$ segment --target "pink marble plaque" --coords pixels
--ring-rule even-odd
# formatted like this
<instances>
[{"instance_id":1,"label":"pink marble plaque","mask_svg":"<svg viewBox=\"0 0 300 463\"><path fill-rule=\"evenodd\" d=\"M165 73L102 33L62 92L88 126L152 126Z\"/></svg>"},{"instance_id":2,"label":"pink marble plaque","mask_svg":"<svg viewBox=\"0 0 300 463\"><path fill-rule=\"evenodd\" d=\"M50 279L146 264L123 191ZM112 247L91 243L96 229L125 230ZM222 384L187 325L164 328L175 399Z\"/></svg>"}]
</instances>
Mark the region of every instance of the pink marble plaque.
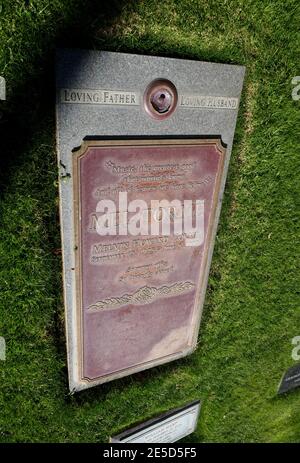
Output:
<instances>
[{"instance_id":1,"label":"pink marble plaque","mask_svg":"<svg viewBox=\"0 0 300 463\"><path fill-rule=\"evenodd\" d=\"M179 358L193 351L196 345L205 285L204 277L207 266L225 151L219 139L165 139L161 140L123 140L85 141L79 150L73 153L73 186L75 204L76 310L78 330L78 368L80 381L101 383ZM182 220L182 233L175 232L175 210L164 206L155 210L151 208L154 201L175 201L183 206L187 200L192 201L191 216L195 226L196 201L202 201L203 229L202 238L193 242L193 233L186 233ZM132 234L132 230L139 230L140 221L134 220L139 210L148 219L148 226L139 234ZM164 235L161 229L162 219L166 211L170 212L170 232ZM158 234L151 234L151 220L154 216L159 228ZM110 200L110 207L103 210L103 200ZM135 211L133 200L143 200ZM120 202L120 193L126 198L126 205ZM103 235L104 224L108 234Z\"/></svg>"}]
</instances>

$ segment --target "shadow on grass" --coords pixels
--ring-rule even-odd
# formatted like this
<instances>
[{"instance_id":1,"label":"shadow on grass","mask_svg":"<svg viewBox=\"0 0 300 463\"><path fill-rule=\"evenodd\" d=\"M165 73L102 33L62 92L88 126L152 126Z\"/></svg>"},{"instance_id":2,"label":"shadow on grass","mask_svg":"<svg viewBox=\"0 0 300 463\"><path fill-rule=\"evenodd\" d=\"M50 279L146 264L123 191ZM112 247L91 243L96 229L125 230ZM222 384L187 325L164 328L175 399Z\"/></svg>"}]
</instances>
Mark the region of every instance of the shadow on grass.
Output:
<instances>
[{"instance_id":1,"label":"shadow on grass","mask_svg":"<svg viewBox=\"0 0 300 463\"><path fill-rule=\"evenodd\" d=\"M93 47L93 36L96 29L101 28L101 24L108 23L117 17L125 3L132 0L106 0L101 2L94 0L78 1L74 0L74 9L63 22L59 21L53 27L53 23L58 19L49 15L49 26L46 22L43 26L43 32L39 46L33 41L28 44L27 29L19 30L22 35L22 43L27 54L22 55L22 48L19 52L20 56L15 58L12 64L8 63L7 80L7 102L0 102L2 115L0 128L1 132L0 144L1 148L0 169L0 186L2 191L9 182L9 169L17 164L18 160L23 154L35 133L39 131L42 122L50 116L54 120L55 84L54 59L55 49L59 47L88 48Z\"/></svg>"},{"instance_id":2,"label":"shadow on grass","mask_svg":"<svg viewBox=\"0 0 300 463\"><path fill-rule=\"evenodd\" d=\"M8 90L8 101L0 103L4 115L0 125L1 134L0 141L1 158L0 163L0 180L1 196L9 188L14 188L11 184L12 173L26 161L25 154L39 141L40 133L46 133L52 147L51 161L48 165L49 169L56 169L56 157L53 136L55 128L55 112L54 53L56 47L95 48L95 44L103 49L150 54L157 54L183 58L197 59L186 50L172 52L170 43L159 52L157 43L152 49L150 40L145 38L145 47L137 50L118 44L113 37L106 37L99 35L95 40L95 32L116 19L124 6L133 0L112 1L87 1L74 1L74 9L63 22L59 22L54 28L52 23L55 18L49 16L50 28L45 24L40 46L42 53L38 50L34 42L28 45L32 51L15 66L19 73L18 77L7 82ZM60 242L58 212L57 208L43 217L47 234L47 252L51 255L53 270L48 282L57 302L57 308L53 314L54 322L49 334L53 337L58 356L66 363L61 270L61 258L59 252ZM130 387L133 382L145 384L155 376L166 376L177 369L189 365L196 368L199 357L192 353L191 357L119 380L113 387L122 390ZM75 396L70 397L67 392L67 370L66 365L61 373L61 388L66 391L65 400L79 403L103 400L112 387L110 383L92 390L83 391ZM48 209L54 207L57 189L51 182L53 171L48 179L42 177L48 173L43 170L38 188L31 192L40 202L40 208L48 200ZM233 189L228 185L221 218L223 233L228 228L229 210ZM237 146L240 142L244 130L243 123L240 118L236 139ZM209 319L210 298L208 296L203 324L205 325ZM44 156L47 151L41 150L37 164L37 170L45 161ZM235 161L235 166L230 177L232 184L238 172L238 166ZM24 28L22 41L27 42L26 30ZM220 277L215 269L214 277L217 281ZM202 59L214 59L211 55L202 57ZM14 64L9 72L13 75ZM244 99L240 109L244 110ZM217 55L214 60L222 61ZM45 191L45 183L50 190Z\"/></svg>"},{"instance_id":3,"label":"shadow on grass","mask_svg":"<svg viewBox=\"0 0 300 463\"><path fill-rule=\"evenodd\" d=\"M31 44L27 28L18 30L24 50L20 49L14 61L8 60L5 76L7 80L7 101L0 101L0 201L5 200L5 193L16 195L29 195L38 201L40 211L46 232L46 241L44 247L48 262L51 261L51 273L48 280L49 290L56 300L50 327L46 327L47 333L54 341L57 355L66 365L61 371L61 389L65 391L65 397L68 402L68 394L64 318L62 294L62 266L60 250L60 237L56 180L57 176L55 142L54 138L55 128L55 48L65 47L93 48L93 38L95 30L117 18L123 6L131 0L85 1L75 0L70 2L75 7L66 16L65 21L60 21L51 14L43 25L43 32L40 37L41 43L37 45L33 39ZM21 187L14 185L15 173L18 169L29 176ZM29 161L35 170L30 172L24 167ZM8 36L11 31L6 31Z\"/></svg>"}]
</instances>

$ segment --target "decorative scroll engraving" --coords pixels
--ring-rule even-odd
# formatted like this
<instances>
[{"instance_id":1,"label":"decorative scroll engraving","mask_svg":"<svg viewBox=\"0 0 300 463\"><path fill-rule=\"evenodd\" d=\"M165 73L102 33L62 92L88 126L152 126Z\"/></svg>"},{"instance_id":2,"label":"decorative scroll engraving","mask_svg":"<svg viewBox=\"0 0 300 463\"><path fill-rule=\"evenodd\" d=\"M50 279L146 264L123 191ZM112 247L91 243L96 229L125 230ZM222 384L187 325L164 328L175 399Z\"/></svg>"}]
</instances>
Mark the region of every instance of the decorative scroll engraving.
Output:
<instances>
[{"instance_id":1,"label":"decorative scroll engraving","mask_svg":"<svg viewBox=\"0 0 300 463\"><path fill-rule=\"evenodd\" d=\"M124 305L131 304L138 305L142 303L145 304L151 302L158 297L165 297L172 296L184 293L189 291L196 286L194 283L188 281L184 282L178 282L174 284L169 286L165 285L159 288L146 286L142 287L132 294L124 294L123 296L119 297L105 299L94 304L89 307L89 310L100 309L104 310L107 309L113 309L118 308Z\"/></svg>"}]
</instances>

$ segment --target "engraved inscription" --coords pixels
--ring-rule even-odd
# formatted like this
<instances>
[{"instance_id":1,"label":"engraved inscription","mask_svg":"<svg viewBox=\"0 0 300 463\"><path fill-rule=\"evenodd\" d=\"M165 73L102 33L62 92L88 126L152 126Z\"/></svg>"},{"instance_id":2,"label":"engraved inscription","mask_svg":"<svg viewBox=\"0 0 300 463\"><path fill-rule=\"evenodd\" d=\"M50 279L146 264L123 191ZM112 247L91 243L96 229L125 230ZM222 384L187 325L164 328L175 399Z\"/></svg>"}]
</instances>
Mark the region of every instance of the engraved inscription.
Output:
<instances>
[{"instance_id":1,"label":"engraved inscription","mask_svg":"<svg viewBox=\"0 0 300 463\"><path fill-rule=\"evenodd\" d=\"M173 271L175 266L169 265L167 261L161 259L161 261L151 264L136 266L128 267L124 273L119 277L119 281L129 281L127 280L133 281L150 278L156 275L160 275L169 273Z\"/></svg>"},{"instance_id":2,"label":"engraved inscription","mask_svg":"<svg viewBox=\"0 0 300 463\"><path fill-rule=\"evenodd\" d=\"M124 259L135 258L138 256L144 256L156 254L163 251L174 251L185 247L185 235L178 236L164 236L141 238L115 243L112 242L107 244L97 243L94 244L91 249L90 264L101 264L104 262L114 263ZM196 248L195 253L200 252Z\"/></svg>"},{"instance_id":3,"label":"engraved inscription","mask_svg":"<svg viewBox=\"0 0 300 463\"><path fill-rule=\"evenodd\" d=\"M105 163L105 167L109 169L113 174L121 175L125 173L138 173L136 172L145 173L153 173L171 171L177 171L190 172L194 169L196 165L196 161L190 162L184 162L176 163L172 162L155 164L144 163L138 164L128 164L130 165L122 164L117 164L111 160L109 160Z\"/></svg>"},{"instance_id":4,"label":"engraved inscription","mask_svg":"<svg viewBox=\"0 0 300 463\"><path fill-rule=\"evenodd\" d=\"M116 196L126 188L126 192L140 192L144 193L158 190L165 192L170 191L191 190L191 191L195 190L199 187L203 187L212 182L213 178L209 175L204 176L204 178L199 181L188 181L183 183L167 182L169 176L166 174L161 181L156 180L154 183L145 181L145 183L131 184L127 184L121 183L107 186L103 188L99 187L95 189L94 196L97 198L104 198L108 196Z\"/></svg>"},{"instance_id":5,"label":"engraved inscription","mask_svg":"<svg viewBox=\"0 0 300 463\"><path fill-rule=\"evenodd\" d=\"M139 93L135 92L114 90L98 89L64 88L60 90L60 99L61 103L70 104L87 104L110 105L136 106L140 105L141 98ZM239 99L235 97L222 96L218 96L182 94L179 98L179 106L184 108L207 109L215 109L220 110L224 109L231 110L237 110Z\"/></svg>"},{"instance_id":6,"label":"engraved inscription","mask_svg":"<svg viewBox=\"0 0 300 463\"><path fill-rule=\"evenodd\" d=\"M78 104L88 104L111 105L117 105L134 106L139 105L139 94L135 92L117 91L109 90L105 90L97 89L99 90L85 89L61 89L60 95L61 97L61 103Z\"/></svg>"},{"instance_id":7,"label":"engraved inscription","mask_svg":"<svg viewBox=\"0 0 300 463\"><path fill-rule=\"evenodd\" d=\"M238 106L238 98L233 97L217 96L190 95L180 95L179 105L182 107L191 108L216 109L223 109L236 110Z\"/></svg>"}]
</instances>

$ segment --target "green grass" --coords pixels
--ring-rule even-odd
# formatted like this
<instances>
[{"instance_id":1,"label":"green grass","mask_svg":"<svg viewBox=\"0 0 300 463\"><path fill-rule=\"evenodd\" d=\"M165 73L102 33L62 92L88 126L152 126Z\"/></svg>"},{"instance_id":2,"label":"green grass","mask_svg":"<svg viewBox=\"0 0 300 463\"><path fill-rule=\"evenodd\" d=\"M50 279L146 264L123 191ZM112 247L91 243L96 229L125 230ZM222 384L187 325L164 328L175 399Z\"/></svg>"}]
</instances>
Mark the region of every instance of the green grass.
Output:
<instances>
[{"instance_id":1,"label":"green grass","mask_svg":"<svg viewBox=\"0 0 300 463\"><path fill-rule=\"evenodd\" d=\"M300 442L300 389L281 397L276 397L276 388L284 370L293 365L291 339L300 333L299 282L297 276L299 248L299 231L297 227L299 204L300 103L291 99L291 78L300 74L300 3L296 0L239 0L123 1L53 0L2 0L0 18L0 74L7 78L8 99L0 104L4 114L0 126L1 166L0 333L7 341L7 361L0 361L0 442L106 442L108 437L135 423L196 398L204 400L198 432L184 439L185 442ZM247 73L204 310L197 352L188 358L72 396L68 395L62 295L60 247L54 111L54 75L53 52L56 46L70 46L164 55L246 65Z\"/></svg>"}]
</instances>

